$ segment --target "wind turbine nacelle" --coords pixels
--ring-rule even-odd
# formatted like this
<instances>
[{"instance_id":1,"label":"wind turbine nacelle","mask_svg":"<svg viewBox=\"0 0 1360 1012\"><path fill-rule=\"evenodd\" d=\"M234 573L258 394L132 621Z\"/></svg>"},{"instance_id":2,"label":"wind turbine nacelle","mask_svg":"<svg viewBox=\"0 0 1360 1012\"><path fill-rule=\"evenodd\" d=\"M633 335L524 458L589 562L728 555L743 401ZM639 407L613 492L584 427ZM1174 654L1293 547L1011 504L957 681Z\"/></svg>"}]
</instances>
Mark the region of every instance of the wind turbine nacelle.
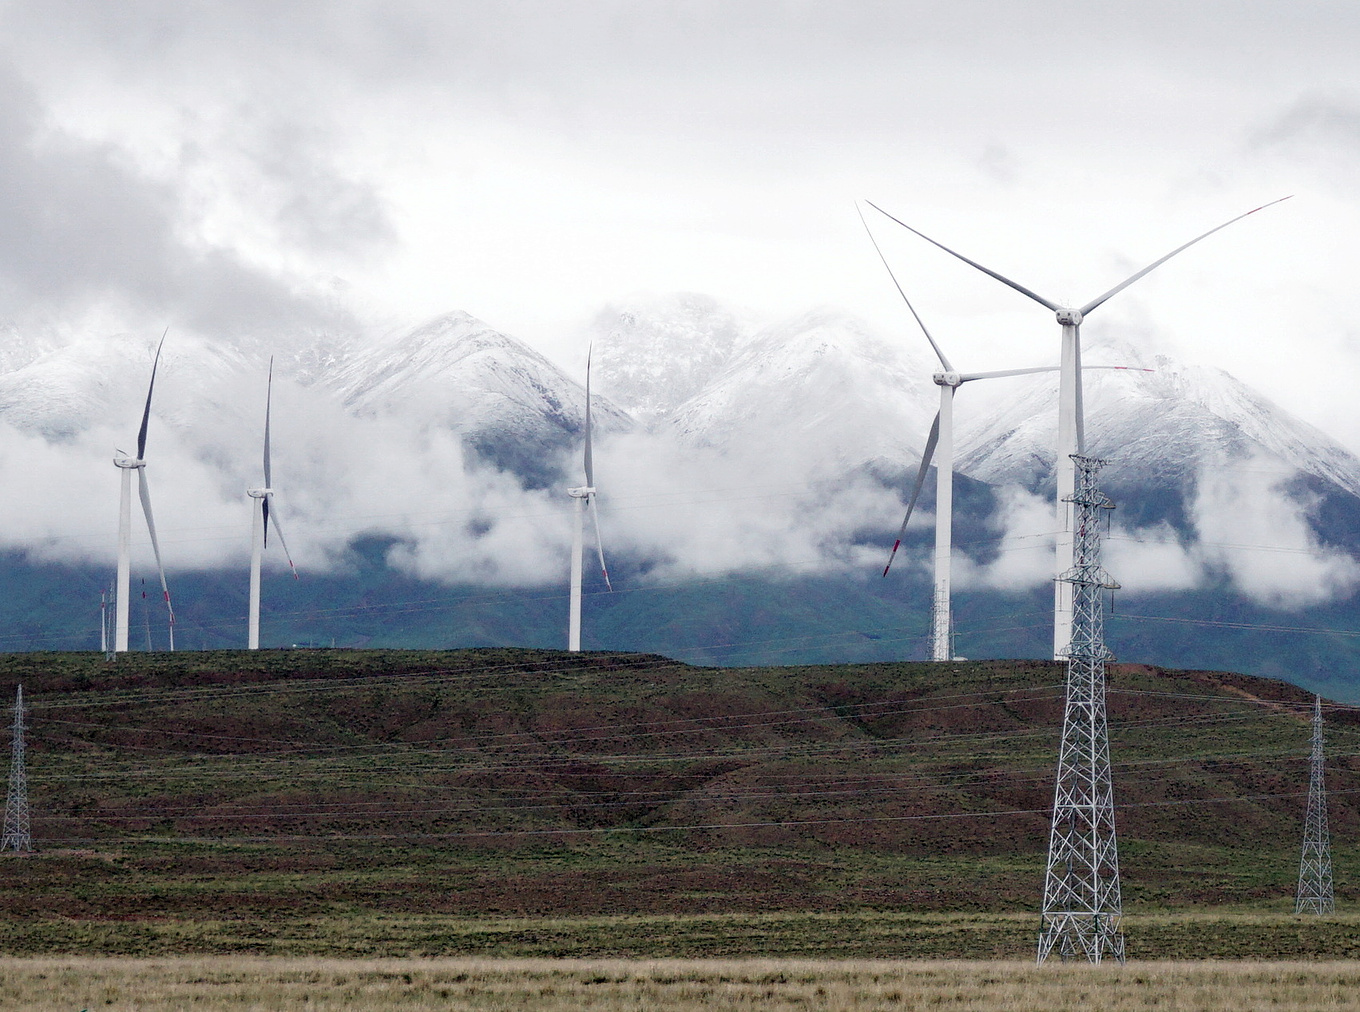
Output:
<instances>
[{"instance_id":1,"label":"wind turbine nacelle","mask_svg":"<svg viewBox=\"0 0 1360 1012\"><path fill-rule=\"evenodd\" d=\"M116 467L127 469L132 469L143 468L145 465L145 461L141 459L129 457L116 457L112 459Z\"/></svg>"},{"instance_id":2,"label":"wind turbine nacelle","mask_svg":"<svg viewBox=\"0 0 1360 1012\"><path fill-rule=\"evenodd\" d=\"M568 488L567 491L568 495L574 498L587 498L595 494L596 489L589 486L580 486L582 487Z\"/></svg>"},{"instance_id":3,"label":"wind turbine nacelle","mask_svg":"<svg viewBox=\"0 0 1360 1012\"><path fill-rule=\"evenodd\" d=\"M963 381L961 374L954 371L945 371L936 373L932 377L934 383L941 386L955 388L959 387Z\"/></svg>"},{"instance_id":4,"label":"wind turbine nacelle","mask_svg":"<svg viewBox=\"0 0 1360 1012\"><path fill-rule=\"evenodd\" d=\"M274 494L272 489L268 488L258 488L256 489L246 489L247 495L253 498L262 499L270 497Z\"/></svg>"},{"instance_id":5,"label":"wind turbine nacelle","mask_svg":"<svg viewBox=\"0 0 1360 1012\"><path fill-rule=\"evenodd\" d=\"M1065 326L1079 326L1083 319L1082 313L1076 309L1061 309L1056 312L1056 318L1060 325Z\"/></svg>"}]
</instances>

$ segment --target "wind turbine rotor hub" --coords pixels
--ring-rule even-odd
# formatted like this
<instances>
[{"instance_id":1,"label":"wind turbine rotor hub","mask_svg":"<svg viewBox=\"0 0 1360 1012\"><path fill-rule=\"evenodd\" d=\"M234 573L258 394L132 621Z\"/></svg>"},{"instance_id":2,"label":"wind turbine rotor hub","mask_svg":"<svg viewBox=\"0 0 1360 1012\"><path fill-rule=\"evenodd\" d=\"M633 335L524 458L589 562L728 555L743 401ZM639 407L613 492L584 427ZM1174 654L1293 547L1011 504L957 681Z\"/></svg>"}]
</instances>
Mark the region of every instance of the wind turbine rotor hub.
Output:
<instances>
[{"instance_id":1,"label":"wind turbine rotor hub","mask_svg":"<svg viewBox=\"0 0 1360 1012\"><path fill-rule=\"evenodd\" d=\"M1079 310L1066 308L1057 310L1056 315L1057 322L1063 326L1079 326L1083 320L1083 315Z\"/></svg>"},{"instance_id":2,"label":"wind turbine rotor hub","mask_svg":"<svg viewBox=\"0 0 1360 1012\"><path fill-rule=\"evenodd\" d=\"M953 371L942 371L934 374L932 378L934 383L943 387L957 388L962 384L963 379L960 373Z\"/></svg>"}]
</instances>

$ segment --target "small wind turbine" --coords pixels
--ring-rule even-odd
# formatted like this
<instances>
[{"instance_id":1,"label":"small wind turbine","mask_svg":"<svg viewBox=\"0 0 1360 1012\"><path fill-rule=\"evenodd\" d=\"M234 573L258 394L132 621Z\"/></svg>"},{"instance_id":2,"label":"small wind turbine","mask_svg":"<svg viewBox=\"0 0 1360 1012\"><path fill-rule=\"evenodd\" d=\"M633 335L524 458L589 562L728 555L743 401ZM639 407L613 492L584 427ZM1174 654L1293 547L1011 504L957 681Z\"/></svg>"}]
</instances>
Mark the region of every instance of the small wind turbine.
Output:
<instances>
[{"instance_id":1,"label":"small wind turbine","mask_svg":"<svg viewBox=\"0 0 1360 1012\"><path fill-rule=\"evenodd\" d=\"M574 525L570 577L569 651L580 652L583 547L585 512L588 503L595 530L597 552L606 586L612 591L603 553L595 495L593 468L592 423L590 384L590 368L592 349L588 351L587 361L584 436L584 463L585 485L567 489L568 495L576 500L576 521Z\"/></svg>"},{"instance_id":2,"label":"small wind turbine","mask_svg":"<svg viewBox=\"0 0 1360 1012\"><path fill-rule=\"evenodd\" d=\"M1065 307L970 259L918 231L871 202L866 202L890 219L931 244L1053 311L1062 330L1060 365L1058 442L1056 460L1056 507L1058 532L1055 546L1056 574L1071 567L1073 542L1072 504L1068 500L1075 490L1075 466L1071 455L1084 453L1084 417L1081 380L1080 326L1085 317L1109 299L1179 253L1220 230L1258 211L1289 198L1285 197L1253 209L1211 229L1171 251L1079 309ZM1072 615L1072 585L1056 580L1053 655L1055 659L1065 659L1071 639Z\"/></svg>"},{"instance_id":3,"label":"small wind turbine","mask_svg":"<svg viewBox=\"0 0 1360 1012\"><path fill-rule=\"evenodd\" d=\"M268 376L263 449L263 466L264 488L247 489L247 495L258 502L258 509L253 508L253 531L250 576L248 631L248 649L254 650L259 648L259 620L262 554L267 545L268 528L271 520L295 579L298 575L287 546L276 511L270 511L270 500L274 494L271 477L270 432L270 415L272 395L272 356Z\"/></svg>"},{"instance_id":4,"label":"small wind turbine","mask_svg":"<svg viewBox=\"0 0 1360 1012\"><path fill-rule=\"evenodd\" d=\"M136 470L138 474L140 498L158 568L164 599L169 615L169 647L174 652L174 615L156 534L149 488L145 472L145 451L154 382L160 354L168 328L156 350L143 416L138 435L136 457L116 456L112 462L121 470L121 486L115 612L115 652L126 652L128 648L128 627L130 592L131 521L131 471Z\"/></svg>"}]
</instances>

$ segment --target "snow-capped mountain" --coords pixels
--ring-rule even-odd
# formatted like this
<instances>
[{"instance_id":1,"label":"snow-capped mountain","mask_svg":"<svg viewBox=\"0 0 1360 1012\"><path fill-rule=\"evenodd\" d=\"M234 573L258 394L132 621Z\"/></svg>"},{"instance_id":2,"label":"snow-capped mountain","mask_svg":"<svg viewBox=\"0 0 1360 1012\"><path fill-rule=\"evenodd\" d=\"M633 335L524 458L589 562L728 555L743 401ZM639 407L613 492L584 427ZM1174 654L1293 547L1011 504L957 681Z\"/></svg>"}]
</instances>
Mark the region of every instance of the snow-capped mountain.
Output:
<instances>
[{"instance_id":1,"label":"snow-capped mountain","mask_svg":"<svg viewBox=\"0 0 1360 1012\"><path fill-rule=\"evenodd\" d=\"M126 426L129 441L135 436L160 335L120 334L105 338L82 340L44 353L17 369L0 374L0 418L18 428L56 440L67 439L98 425ZM179 334L165 343L159 364L156 415L177 427L220 428L223 417L233 416L239 405L238 386L254 363L236 347Z\"/></svg>"},{"instance_id":2,"label":"snow-capped mountain","mask_svg":"<svg viewBox=\"0 0 1360 1012\"><path fill-rule=\"evenodd\" d=\"M593 347L593 374L595 385L645 428L655 428L720 375L759 328L751 317L723 306L711 297L690 292L664 296L636 297L608 306L594 318L585 336Z\"/></svg>"},{"instance_id":3,"label":"snow-capped mountain","mask_svg":"<svg viewBox=\"0 0 1360 1012\"><path fill-rule=\"evenodd\" d=\"M1112 486L1157 488L1188 493L1205 469L1263 454L1354 495L1360 495L1360 460L1316 428L1296 418L1222 369L1179 363L1163 354L1143 361L1131 346L1090 348L1085 360L1138 364L1152 371L1086 371L1084 378L1085 426L1088 451L1112 461L1105 478ZM962 415L959 424L959 471L992 484L1018 484L1033 488L1052 485L1056 435L1057 375L1043 374L1015 381L1019 392L988 416Z\"/></svg>"},{"instance_id":4,"label":"snow-capped mountain","mask_svg":"<svg viewBox=\"0 0 1360 1012\"><path fill-rule=\"evenodd\" d=\"M686 294L622 302L603 311L593 324L595 413L602 439L635 426L615 397L647 420L644 429L745 460L777 461L792 480L835 477L864 467L894 483L913 471L938 402L933 362L921 344L880 336L849 314L824 308L762 329L708 297ZM382 335L312 340L280 349L274 380L307 385L308 412L382 419L416 434L438 429L459 434L465 449L535 488L554 483L583 426L584 386L535 350L464 313L456 312ZM1142 363L1136 348L1092 346L1086 361L1147 366L1148 372L1090 370L1085 374L1087 448L1113 462L1102 478L1136 518L1182 520L1200 477L1227 462L1267 456L1307 480L1290 491L1353 503L1360 494L1360 459L1220 369L1183 365L1163 355ZM41 353L0 376L0 421L58 442L97 428L124 431L132 443L158 334L86 339ZM223 471L253 457L267 348L172 333L163 356L153 417L177 430L186 449ZM1040 374L969 392L957 405L958 471L978 482L1051 488L1056 424L1057 375ZM308 370L297 376L297 349L306 346Z\"/></svg>"},{"instance_id":5,"label":"snow-capped mountain","mask_svg":"<svg viewBox=\"0 0 1360 1012\"><path fill-rule=\"evenodd\" d=\"M929 360L917 351L875 334L861 321L840 311L821 309L761 331L745 345L726 370L674 411L668 423L683 438L702 445L754 449L769 441L802 448L818 461L837 462L848 469L870 463L893 472L906 469L918 459L937 403Z\"/></svg>"},{"instance_id":6,"label":"snow-capped mountain","mask_svg":"<svg viewBox=\"0 0 1360 1012\"><path fill-rule=\"evenodd\" d=\"M536 351L467 314L455 311L356 351L322 379L354 414L396 416L419 428L442 427L458 432L481 456L539 483L552 475L556 455L574 442L584 427L584 387ZM593 398L593 417L602 431L627 429L632 421L605 397Z\"/></svg>"}]
</instances>

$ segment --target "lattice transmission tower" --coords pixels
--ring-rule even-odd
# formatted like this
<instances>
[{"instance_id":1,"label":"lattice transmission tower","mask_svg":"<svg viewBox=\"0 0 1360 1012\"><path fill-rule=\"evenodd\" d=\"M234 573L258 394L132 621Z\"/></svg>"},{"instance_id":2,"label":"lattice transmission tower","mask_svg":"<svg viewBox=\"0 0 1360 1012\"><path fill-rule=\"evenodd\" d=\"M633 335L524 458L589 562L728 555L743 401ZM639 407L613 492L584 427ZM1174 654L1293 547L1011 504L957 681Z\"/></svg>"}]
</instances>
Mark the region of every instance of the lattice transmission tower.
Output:
<instances>
[{"instance_id":1,"label":"lattice transmission tower","mask_svg":"<svg viewBox=\"0 0 1360 1012\"><path fill-rule=\"evenodd\" d=\"M1066 701L1056 780L1037 959L1041 965L1055 950L1062 959L1084 959L1096 964L1109 957L1124 963L1124 936L1106 707L1105 663L1110 656L1103 639L1103 591L1119 587L1100 564L1100 521L1114 505L1097 487L1096 474L1107 462L1074 454L1077 487L1067 500L1074 504L1073 566L1058 579L1073 585L1073 633L1067 656Z\"/></svg>"},{"instance_id":2,"label":"lattice transmission tower","mask_svg":"<svg viewBox=\"0 0 1360 1012\"><path fill-rule=\"evenodd\" d=\"M1312 724L1309 798L1306 811L1305 828L1296 901L1296 914L1311 913L1319 915L1334 912L1332 864L1328 829L1321 699L1316 695Z\"/></svg>"},{"instance_id":3,"label":"lattice transmission tower","mask_svg":"<svg viewBox=\"0 0 1360 1012\"><path fill-rule=\"evenodd\" d=\"M22 686L18 686L14 710L11 765L10 766L8 792L3 824L3 834L0 838L0 851L31 852L30 823L24 752L24 708Z\"/></svg>"}]
</instances>

